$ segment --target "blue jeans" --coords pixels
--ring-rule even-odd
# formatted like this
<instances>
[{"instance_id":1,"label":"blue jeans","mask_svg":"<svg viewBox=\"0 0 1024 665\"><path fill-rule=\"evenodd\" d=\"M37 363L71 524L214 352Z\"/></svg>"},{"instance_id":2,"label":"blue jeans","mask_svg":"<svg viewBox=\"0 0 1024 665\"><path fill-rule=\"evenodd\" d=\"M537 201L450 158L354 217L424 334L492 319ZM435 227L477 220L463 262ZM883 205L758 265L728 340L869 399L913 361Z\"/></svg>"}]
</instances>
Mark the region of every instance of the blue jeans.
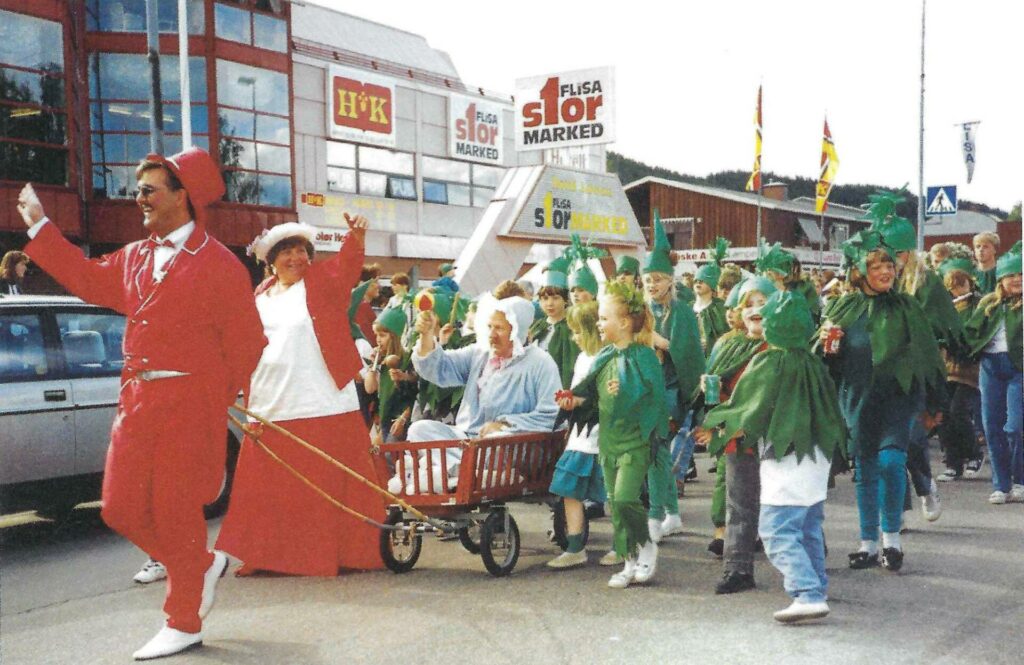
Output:
<instances>
[{"instance_id":1,"label":"blue jeans","mask_svg":"<svg viewBox=\"0 0 1024 665\"><path fill-rule=\"evenodd\" d=\"M691 432L692 416L692 411L690 411L685 418L682 426L673 439L670 447L671 457L675 471L675 478L679 480L684 480L694 453L695 442Z\"/></svg>"},{"instance_id":2,"label":"blue jeans","mask_svg":"<svg viewBox=\"0 0 1024 665\"><path fill-rule=\"evenodd\" d=\"M991 460L993 489L1008 493L1014 484L1024 484L1024 451L1022 447L1022 375L1012 364L1008 353L982 353L979 380L982 404L982 420Z\"/></svg>"},{"instance_id":3,"label":"blue jeans","mask_svg":"<svg viewBox=\"0 0 1024 665\"><path fill-rule=\"evenodd\" d=\"M897 448L882 448L878 453L871 453L856 456L856 492L859 515L861 540L879 541L879 521L883 532L890 533L899 533L905 493L907 489L906 472L907 453Z\"/></svg>"},{"instance_id":4,"label":"blue jeans","mask_svg":"<svg viewBox=\"0 0 1024 665\"><path fill-rule=\"evenodd\" d=\"M811 506L784 506L762 505L760 509L759 534L764 544L766 554L773 566L781 572L784 578L784 589L789 596L801 603L823 602L827 600L828 577L826 571L823 532L824 500Z\"/></svg>"},{"instance_id":5,"label":"blue jeans","mask_svg":"<svg viewBox=\"0 0 1024 665\"><path fill-rule=\"evenodd\" d=\"M911 432L908 450L907 466L915 493L920 497L929 495L931 491L932 476L930 464L928 433L924 428L919 419L915 419Z\"/></svg>"}]
</instances>

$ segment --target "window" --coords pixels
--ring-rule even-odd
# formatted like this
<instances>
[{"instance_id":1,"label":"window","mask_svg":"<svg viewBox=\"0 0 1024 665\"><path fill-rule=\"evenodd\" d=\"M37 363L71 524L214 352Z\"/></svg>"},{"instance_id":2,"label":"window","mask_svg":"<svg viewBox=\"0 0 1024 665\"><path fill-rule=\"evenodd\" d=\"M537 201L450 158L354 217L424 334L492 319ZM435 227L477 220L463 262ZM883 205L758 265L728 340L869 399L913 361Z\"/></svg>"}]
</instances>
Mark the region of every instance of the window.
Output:
<instances>
[{"instance_id":1,"label":"window","mask_svg":"<svg viewBox=\"0 0 1024 665\"><path fill-rule=\"evenodd\" d=\"M92 178L94 195L101 198L130 198L135 186L134 168L150 151L149 128L149 65L145 54L95 53L90 55L89 76L93 173ZM164 126L164 153L173 154L182 151L180 87L178 57L161 58L160 65ZM192 143L209 151L209 136L205 58L192 56L189 60L190 78Z\"/></svg>"},{"instance_id":2,"label":"window","mask_svg":"<svg viewBox=\"0 0 1024 665\"><path fill-rule=\"evenodd\" d=\"M289 118L289 86L286 74L225 60L217 60L217 117L220 140L219 150L230 201L279 207L290 207L292 203L292 177L291 130Z\"/></svg>"},{"instance_id":3,"label":"window","mask_svg":"<svg viewBox=\"0 0 1024 665\"><path fill-rule=\"evenodd\" d=\"M123 367L122 344L124 335L125 321L123 316L111 313L62 312L55 314L61 338L63 355L69 376L75 378L90 376L117 376Z\"/></svg>"},{"instance_id":4,"label":"window","mask_svg":"<svg viewBox=\"0 0 1024 665\"><path fill-rule=\"evenodd\" d=\"M39 317L34 314L0 314L0 382L10 382L46 378L48 370L45 346Z\"/></svg>"},{"instance_id":5,"label":"window","mask_svg":"<svg viewBox=\"0 0 1024 665\"><path fill-rule=\"evenodd\" d=\"M67 184L68 156L66 142L67 113L65 87L63 33L61 24L7 11L0 10L0 169L3 179L22 180L61 185Z\"/></svg>"},{"instance_id":6,"label":"window","mask_svg":"<svg viewBox=\"0 0 1024 665\"><path fill-rule=\"evenodd\" d=\"M288 51L287 26L285 21L274 16L252 12L237 6L218 3L215 8L216 37L283 53Z\"/></svg>"},{"instance_id":7,"label":"window","mask_svg":"<svg viewBox=\"0 0 1024 665\"><path fill-rule=\"evenodd\" d=\"M86 0L86 17L88 30L93 31L118 32L146 32L146 0ZM176 33L178 29L178 0L158 0L157 9L159 32L164 33ZM198 35L205 33L205 12L203 0L188 0L188 34Z\"/></svg>"},{"instance_id":8,"label":"window","mask_svg":"<svg viewBox=\"0 0 1024 665\"><path fill-rule=\"evenodd\" d=\"M474 164L453 160L423 156L423 182L425 202L451 205L485 207L492 197L496 186L500 181L504 171L500 168Z\"/></svg>"},{"instance_id":9,"label":"window","mask_svg":"<svg viewBox=\"0 0 1024 665\"><path fill-rule=\"evenodd\" d=\"M334 141L327 141L328 186L330 190L397 199L417 200L415 183L415 162L413 154L386 149Z\"/></svg>"}]
</instances>

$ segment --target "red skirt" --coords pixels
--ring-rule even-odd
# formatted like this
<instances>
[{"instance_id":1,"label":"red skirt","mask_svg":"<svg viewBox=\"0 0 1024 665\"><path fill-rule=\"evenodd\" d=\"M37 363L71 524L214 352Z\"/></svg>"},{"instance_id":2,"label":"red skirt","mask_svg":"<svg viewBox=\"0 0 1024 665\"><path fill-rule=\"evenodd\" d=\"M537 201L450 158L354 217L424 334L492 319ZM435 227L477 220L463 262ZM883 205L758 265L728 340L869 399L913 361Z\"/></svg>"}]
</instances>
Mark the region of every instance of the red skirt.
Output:
<instances>
[{"instance_id":1,"label":"red skirt","mask_svg":"<svg viewBox=\"0 0 1024 665\"><path fill-rule=\"evenodd\" d=\"M337 508L296 477L247 437L242 445L236 469L231 501L218 538L217 547L239 559L250 569L311 576L335 576L340 568L368 570L384 568L379 553L379 530ZM261 439L267 447L340 503L374 520L384 521L385 501L381 496L359 481L283 435L265 427ZM371 481L378 483L369 450L369 435L360 413L356 411L337 415L276 422L279 426L310 443Z\"/></svg>"}]
</instances>

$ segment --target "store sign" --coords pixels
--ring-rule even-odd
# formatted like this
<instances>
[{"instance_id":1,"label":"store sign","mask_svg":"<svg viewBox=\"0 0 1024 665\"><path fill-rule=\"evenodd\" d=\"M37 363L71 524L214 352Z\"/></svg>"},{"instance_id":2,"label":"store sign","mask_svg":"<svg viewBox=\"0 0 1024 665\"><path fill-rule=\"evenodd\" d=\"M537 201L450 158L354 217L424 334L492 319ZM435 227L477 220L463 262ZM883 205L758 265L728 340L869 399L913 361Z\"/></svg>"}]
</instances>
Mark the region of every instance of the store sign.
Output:
<instances>
[{"instance_id":1,"label":"store sign","mask_svg":"<svg viewBox=\"0 0 1024 665\"><path fill-rule=\"evenodd\" d=\"M313 241L315 251L320 252L339 252L348 231L335 228L314 227L316 231Z\"/></svg>"},{"instance_id":2,"label":"store sign","mask_svg":"<svg viewBox=\"0 0 1024 665\"><path fill-rule=\"evenodd\" d=\"M819 252L818 250L798 247L786 247L786 251L791 253L803 264L819 264L819 257L823 265L840 265L842 257L842 252L829 251ZM725 261L750 262L755 261L758 256L758 249L754 247L729 247L726 253ZM711 249L693 249L689 250L676 250L680 262L705 263L712 260Z\"/></svg>"},{"instance_id":3,"label":"store sign","mask_svg":"<svg viewBox=\"0 0 1024 665\"><path fill-rule=\"evenodd\" d=\"M502 128L502 106L484 100L452 94L449 99L449 155L453 158L501 166L502 160L504 132Z\"/></svg>"},{"instance_id":4,"label":"store sign","mask_svg":"<svg viewBox=\"0 0 1024 665\"><path fill-rule=\"evenodd\" d=\"M619 181L616 175L587 173L547 167L537 182L526 203L506 234L527 237L559 240L568 243L572 233L579 233L584 240L616 244L645 244L645 240Z\"/></svg>"},{"instance_id":5,"label":"store sign","mask_svg":"<svg viewBox=\"0 0 1024 665\"><path fill-rule=\"evenodd\" d=\"M573 71L550 75L518 79L516 83L516 151L525 151L609 143L615 141L614 110L614 73L611 67Z\"/></svg>"},{"instance_id":6,"label":"store sign","mask_svg":"<svg viewBox=\"0 0 1024 665\"><path fill-rule=\"evenodd\" d=\"M390 147L396 146L395 117L395 85L393 80L360 71L332 65L328 68L327 87L327 124L331 138Z\"/></svg>"}]
</instances>

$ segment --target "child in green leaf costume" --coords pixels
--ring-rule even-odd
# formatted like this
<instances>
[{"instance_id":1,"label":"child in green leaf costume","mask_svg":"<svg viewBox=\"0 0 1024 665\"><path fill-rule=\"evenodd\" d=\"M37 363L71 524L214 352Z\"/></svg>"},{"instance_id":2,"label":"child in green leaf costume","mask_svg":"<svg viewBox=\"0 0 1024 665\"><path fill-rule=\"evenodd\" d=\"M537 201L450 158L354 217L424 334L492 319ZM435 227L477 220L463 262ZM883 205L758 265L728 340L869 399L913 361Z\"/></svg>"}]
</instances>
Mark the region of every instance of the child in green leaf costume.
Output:
<instances>
[{"instance_id":1,"label":"child in green leaf costume","mask_svg":"<svg viewBox=\"0 0 1024 665\"><path fill-rule=\"evenodd\" d=\"M720 236L710 248L710 261L699 268L694 278L694 288L695 298L693 308L698 317L701 345L706 355L710 352L718 338L729 330L724 303L716 294L722 272L720 264L724 261L730 242Z\"/></svg>"},{"instance_id":2,"label":"child in green leaf costume","mask_svg":"<svg viewBox=\"0 0 1024 665\"><path fill-rule=\"evenodd\" d=\"M406 317L401 308L391 308L381 312L373 326L377 344L374 355L374 360L368 368L364 377L365 390L370 395L376 395L376 419L379 429L378 444L404 440L416 397L417 376L411 365L410 352L401 346L400 340L405 328Z\"/></svg>"},{"instance_id":3,"label":"child in green leaf costume","mask_svg":"<svg viewBox=\"0 0 1024 665\"><path fill-rule=\"evenodd\" d=\"M529 343L536 345L549 353L557 364L562 387L570 388L575 363L580 350L572 338L572 334L565 319L566 310L569 305L569 293L567 287L567 277L564 271L567 265L553 261L544 272L544 284L537 293L544 316L535 320L530 327L528 337Z\"/></svg>"}]
</instances>

